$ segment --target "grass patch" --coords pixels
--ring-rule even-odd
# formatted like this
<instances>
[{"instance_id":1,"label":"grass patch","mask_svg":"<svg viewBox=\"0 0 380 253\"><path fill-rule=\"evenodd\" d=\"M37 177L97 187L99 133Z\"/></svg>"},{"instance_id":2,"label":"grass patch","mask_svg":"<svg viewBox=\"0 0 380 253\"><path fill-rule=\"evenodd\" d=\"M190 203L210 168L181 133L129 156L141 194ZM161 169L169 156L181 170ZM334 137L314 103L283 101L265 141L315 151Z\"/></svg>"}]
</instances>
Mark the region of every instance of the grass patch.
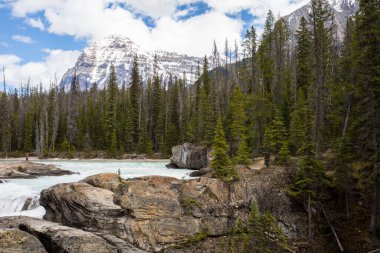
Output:
<instances>
[{"instance_id":1,"label":"grass patch","mask_svg":"<svg viewBox=\"0 0 380 253\"><path fill-rule=\"evenodd\" d=\"M175 247L176 248L183 248L192 244L197 243L204 240L208 237L208 235L206 231L201 231L192 236L190 236L184 239L178 243Z\"/></svg>"}]
</instances>

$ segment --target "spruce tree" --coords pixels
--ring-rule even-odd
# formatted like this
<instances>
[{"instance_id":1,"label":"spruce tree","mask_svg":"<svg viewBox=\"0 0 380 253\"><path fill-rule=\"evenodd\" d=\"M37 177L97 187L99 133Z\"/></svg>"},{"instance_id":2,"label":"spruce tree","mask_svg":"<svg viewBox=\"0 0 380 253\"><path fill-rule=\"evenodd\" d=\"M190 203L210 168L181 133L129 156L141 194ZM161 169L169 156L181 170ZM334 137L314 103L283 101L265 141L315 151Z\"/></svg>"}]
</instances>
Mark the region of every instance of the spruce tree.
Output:
<instances>
[{"instance_id":1,"label":"spruce tree","mask_svg":"<svg viewBox=\"0 0 380 253\"><path fill-rule=\"evenodd\" d=\"M305 17L301 17L300 24L296 34L297 43L296 48L296 73L297 89L302 89L305 96L307 97L308 92L312 79L312 41L311 34L308 28L308 23Z\"/></svg>"},{"instance_id":2,"label":"spruce tree","mask_svg":"<svg viewBox=\"0 0 380 253\"><path fill-rule=\"evenodd\" d=\"M78 109L79 91L79 82L75 71L71 84L69 96L69 100L67 120L67 133L68 141L69 141L71 145L77 145L78 123L78 119L79 113Z\"/></svg>"},{"instance_id":3,"label":"spruce tree","mask_svg":"<svg viewBox=\"0 0 380 253\"><path fill-rule=\"evenodd\" d=\"M236 171L232 166L232 163L228 155L229 147L226 141L222 123L221 117L219 116L215 130L213 143L212 148L212 161L210 162L210 166L215 172L215 176L220 179L228 183L232 182L239 178L239 177Z\"/></svg>"},{"instance_id":4,"label":"spruce tree","mask_svg":"<svg viewBox=\"0 0 380 253\"><path fill-rule=\"evenodd\" d=\"M247 141L245 136L244 133L241 137L241 139L238 150L237 149L237 154L234 160L235 164L245 165L247 166L251 164L251 156L247 145Z\"/></svg>"},{"instance_id":5,"label":"spruce tree","mask_svg":"<svg viewBox=\"0 0 380 253\"><path fill-rule=\"evenodd\" d=\"M307 119L308 111L305 99L304 93L304 89L300 88L298 91L297 96L291 116L291 121L289 130L290 132L290 144L292 147L294 154L299 154L299 150L304 144L306 140L308 134Z\"/></svg>"},{"instance_id":6,"label":"spruce tree","mask_svg":"<svg viewBox=\"0 0 380 253\"><path fill-rule=\"evenodd\" d=\"M228 125L229 139L232 153L235 155L242 141L242 136L246 134L246 126L245 126L247 118L244 110L245 106L245 100L244 95L241 91L240 87L236 84L231 94L229 107L228 114Z\"/></svg>"},{"instance_id":7,"label":"spruce tree","mask_svg":"<svg viewBox=\"0 0 380 253\"><path fill-rule=\"evenodd\" d=\"M281 148L279 152L280 164L287 164L290 158L290 154L288 141L286 140L285 139L282 143Z\"/></svg>"},{"instance_id":8,"label":"spruce tree","mask_svg":"<svg viewBox=\"0 0 380 253\"><path fill-rule=\"evenodd\" d=\"M128 152L130 152L134 150L134 126L132 116L132 106L129 92L127 92L126 95L126 107L125 118L126 116L125 125L125 132L126 134L125 139L125 150Z\"/></svg>"},{"instance_id":9,"label":"spruce tree","mask_svg":"<svg viewBox=\"0 0 380 253\"><path fill-rule=\"evenodd\" d=\"M23 140L24 146L24 150L28 152L32 151L33 147L33 115L29 112L27 112L25 117L24 126L24 136Z\"/></svg>"},{"instance_id":10,"label":"spruce tree","mask_svg":"<svg viewBox=\"0 0 380 253\"><path fill-rule=\"evenodd\" d=\"M209 101L207 97L206 90L202 87L200 95L200 100L198 116L198 129L197 133L200 140L201 140L205 143L208 144L212 142L214 126L215 122L212 122L212 117L210 117L212 113L212 112Z\"/></svg>"},{"instance_id":11,"label":"spruce tree","mask_svg":"<svg viewBox=\"0 0 380 253\"><path fill-rule=\"evenodd\" d=\"M263 32L261 43L258 49L258 53L259 67L261 71L263 80L263 84L265 88L265 92L269 94L271 93L271 88L274 76L274 61L272 56L273 52L273 37L274 17L272 11L269 11L266 20L264 28L264 34Z\"/></svg>"},{"instance_id":12,"label":"spruce tree","mask_svg":"<svg viewBox=\"0 0 380 253\"><path fill-rule=\"evenodd\" d=\"M270 125L266 130L265 134L266 146L270 148L270 150L276 154L278 154L285 140L286 142L287 140L287 131L284 122L283 118L279 110L275 110L275 117L272 121Z\"/></svg>"},{"instance_id":13,"label":"spruce tree","mask_svg":"<svg viewBox=\"0 0 380 253\"><path fill-rule=\"evenodd\" d=\"M140 96L141 92L140 81L139 71L138 60L137 55L135 55L133 61L131 74L130 95L131 106L130 117L132 122L133 128L133 133L132 131L133 136L134 144L137 144L138 140L139 133L140 119Z\"/></svg>"},{"instance_id":14,"label":"spruce tree","mask_svg":"<svg viewBox=\"0 0 380 253\"><path fill-rule=\"evenodd\" d=\"M209 76L209 66L208 61L206 55L204 58L203 68L202 77L202 81L203 87L206 93L207 98L208 97L210 96L211 86L211 80Z\"/></svg>"},{"instance_id":15,"label":"spruce tree","mask_svg":"<svg viewBox=\"0 0 380 253\"><path fill-rule=\"evenodd\" d=\"M318 190L321 188L324 182L325 174L325 169L321 161L314 158L313 159L313 155L305 155L298 161L297 167L296 176L292 185L289 192L291 196L300 198L307 201L308 225L308 235L311 240L311 225L312 213L311 209L312 203L312 198L316 198Z\"/></svg>"},{"instance_id":16,"label":"spruce tree","mask_svg":"<svg viewBox=\"0 0 380 253\"><path fill-rule=\"evenodd\" d=\"M112 64L110 70L110 76L107 89L107 101L106 124L106 138L108 149L110 155L115 155L116 151L117 147L116 132L117 103L118 91L117 79L116 75L115 68Z\"/></svg>"},{"instance_id":17,"label":"spruce tree","mask_svg":"<svg viewBox=\"0 0 380 253\"><path fill-rule=\"evenodd\" d=\"M352 165L353 161L352 149L347 137L339 137L335 145L333 152L333 156L332 163L335 169L334 180L335 184L341 194L342 192L344 196L345 210L348 219L350 215L349 207L350 205L349 201L350 195L354 186L354 170Z\"/></svg>"},{"instance_id":18,"label":"spruce tree","mask_svg":"<svg viewBox=\"0 0 380 253\"><path fill-rule=\"evenodd\" d=\"M359 116L356 123L360 125L358 130L362 133L359 138L358 142L363 151L361 155L371 162L372 173L371 174L372 187L371 216L369 229L372 234L375 234L378 221L379 204L378 201L380 193L379 188L380 168L379 164L380 158L379 150L380 144L380 81L380 36L379 32L380 22L380 0L361 0L359 4L359 9L355 18L354 47L354 53L355 67L357 75L356 79L357 87L355 96L360 98L360 103L357 104L356 109Z\"/></svg>"},{"instance_id":19,"label":"spruce tree","mask_svg":"<svg viewBox=\"0 0 380 253\"><path fill-rule=\"evenodd\" d=\"M322 148L322 133L325 120L325 105L324 100L327 96L326 92L327 88L327 83L331 77L331 68L327 67L332 64L332 48L333 34L335 30L335 26L333 25L334 15L331 9L331 6L327 0L311 0L311 11L310 18L313 47L315 78L313 89L313 98L314 102L313 106L314 110L313 139L316 149L316 155L319 156Z\"/></svg>"}]
</instances>

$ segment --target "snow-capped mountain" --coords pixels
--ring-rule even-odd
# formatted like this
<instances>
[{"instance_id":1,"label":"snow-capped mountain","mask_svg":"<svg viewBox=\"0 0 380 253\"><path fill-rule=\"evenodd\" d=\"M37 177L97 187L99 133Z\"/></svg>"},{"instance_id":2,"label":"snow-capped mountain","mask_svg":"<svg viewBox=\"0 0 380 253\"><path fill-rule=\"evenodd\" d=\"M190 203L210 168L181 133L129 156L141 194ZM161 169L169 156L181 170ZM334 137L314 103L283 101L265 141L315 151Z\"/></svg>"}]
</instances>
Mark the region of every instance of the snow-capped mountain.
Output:
<instances>
[{"instance_id":1,"label":"snow-capped mountain","mask_svg":"<svg viewBox=\"0 0 380 253\"><path fill-rule=\"evenodd\" d=\"M359 0L328 0L334 13L334 18L335 24L337 28L337 32L338 38L342 40L344 38L344 34L346 23L348 17L354 15L358 9L359 4ZM298 9L292 13L284 17L285 21L287 21L291 34L295 34L299 26L300 21L302 17L309 19L309 14L311 11L311 3L309 3Z\"/></svg>"},{"instance_id":2,"label":"snow-capped mountain","mask_svg":"<svg viewBox=\"0 0 380 253\"><path fill-rule=\"evenodd\" d=\"M191 83L195 81L198 62L202 64L203 59L180 54L162 51L153 51L151 52L143 50L136 44L126 37L115 35L111 35L97 41L83 50L74 67L68 70L64 75L61 81L60 85L68 89L75 72L79 81L82 90L87 84L89 88L94 81L101 87L107 84L109 76L110 67L113 63L116 69L117 78L120 85L124 82L127 86L130 82L130 75L134 56L137 55L138 59L140 75L144 83L153 75L154 63L154 57L157 56L157 65L158 73L163 81L167 81L171 76L183 78L185 74L187 82Z\"/></svg>"}]
</instances>

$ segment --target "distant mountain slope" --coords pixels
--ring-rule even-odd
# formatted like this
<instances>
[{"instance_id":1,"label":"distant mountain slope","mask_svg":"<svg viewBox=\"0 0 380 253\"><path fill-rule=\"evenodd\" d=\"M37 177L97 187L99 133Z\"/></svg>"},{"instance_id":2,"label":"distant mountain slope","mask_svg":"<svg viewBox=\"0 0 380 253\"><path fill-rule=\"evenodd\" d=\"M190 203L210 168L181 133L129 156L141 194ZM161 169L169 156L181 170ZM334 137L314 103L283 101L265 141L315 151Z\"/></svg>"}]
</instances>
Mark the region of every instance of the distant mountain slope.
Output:
<instances>
[{"instance_id":1,"label":"distant mountain slope","mask_svg":"<svg viewBox=\"0 0 380 253\"><path fill-rule=\"evenodd\" d=\"M112 64L115 66L119 83L121 85L124 81L127 86L130 82L130 76L134 54L138 56L139 69L143 82L146 82L148 78L152 76L154 63L154 56L157 55L157 65L159 74L164 81L169 79L171 74L174 77L183 77L185 75L188 82L193 82L195 78L198 62L202 63L203 59L180 54L162 51L158 51L150 52L142 50L139 46L126 37L111 35L97 41L83 50L74 67L68 70L64 75L60 84L61 86L65 86L66 90L69 87L75 71L79 80L81 88L84 88L87 84L89 88L91 84L95 82L102 88L107 82L109 75L109 68Z\"/></svg>"},{"instance_id":2,"label":"distant mountain slope","mask_svg":"<svg viewBox=\"0 0 380 253\"><path fill-rule=\"evenodd\" d=\"M343 40L345 27L346 25L346 21L348 17L354 15L358 9L359 3L357 0L331 0L329 1L335 16L335 22L337 29L338 38ZM311 3L310 3L300 8L288 15L283 17L287 22L290 30L292 34L295 34L299 26L300 21L302 17L309 18L309 14L311 10Z\"/></svg>"}]
</instances>

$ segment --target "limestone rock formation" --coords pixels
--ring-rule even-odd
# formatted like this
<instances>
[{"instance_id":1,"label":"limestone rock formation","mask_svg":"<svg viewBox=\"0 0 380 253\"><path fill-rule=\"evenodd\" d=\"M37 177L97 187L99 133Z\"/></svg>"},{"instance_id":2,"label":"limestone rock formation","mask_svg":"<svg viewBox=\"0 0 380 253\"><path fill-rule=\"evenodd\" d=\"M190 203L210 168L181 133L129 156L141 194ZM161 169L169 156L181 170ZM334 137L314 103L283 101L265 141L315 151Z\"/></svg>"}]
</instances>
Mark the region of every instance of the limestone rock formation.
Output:
<instances>
[{"instance_id":1,"label":"limestone rock formation","mask_svg":"<svg viewBox=\"0 0 380 253\"><path fill-rule=\"evenodd\" d=\"M0 228L0 253L11 253L9 252L16 253L47 253L45 249L39 240L35 236L31 235L26 232L16 229L10 229Z\"/></svg>"},{"instance_id":2,"label":"limestone rock formation","mask_svg":"<svg viewBox=\"0 0 380 253\"><path fill-rule=\"evenodd\" d=\"M118 253L117 248L112 245L102 238L94 234L78 229L64 226L51 222L39 219L19 216L20 217L4 217L0 218L0 227L7 228L13 228L14 234L22 234L26 239L24 245L20 245L21 251L11 251L9 247L8 247L6 252L44 252L59 253L63 252L72 253L92 253L96 252L109 253ZM41 250L33 251L31 247L34 247ZM46 251L41 248L36 247L41 246L42 243Z\"/></svg>"},{"instance_id":3,"label":"limestone rock formation","mask_svg":"<svg viewBox=\"0 0 380 253\"><path fill-rule=\"evenodd\" d=\"M182 252L178 249L193 238L204 237L201 243L197 243L196 250L200 252L211 252L212 241L222 243L224 237L228 236L232 228L239 218L245 225L248 218L250 204L255 201L262 211L271 211L286 234L292 240L298 240L308 233L302 229L307 227L307 221L304 214L291 209L291 201L286 192L286 186L289 180L287 169L278 167L260 171L253 171L246 167L242 166L236 168L242 180L229 185L217 179L206 176L190 180L181 180L169 177L152 176L123 180L116 174L101 174L89 177L78 183L62 184L54 186L42 192L40 202L46 209L45 219L69 226L81 228L86 231L95 233L120 249L125 249L126 245L135 251L124 251L129 252ZM187 245L187 252L191 252Z\"/></svg>"},{"instance_id":4,"label":"limestone rock formation","mask_svg":"<svg viewBox=\"0 0 380 253\"><path fill-rule=\"evenodd\" d=\"M21 178L35 178L41 176L57 176L75 174L75 173L68 170L63 170L53 165L47 165L38 163L28 162L10 162L12 163L7 163L0 165L0 179Z\"/></svg>"},{"instance_id":5,"label":"limestone rock formation","mask_svg":"<svg viewBox=\"0 0 380 253\"><path fill-rule=\"evenodd\" d=\"M206 146L199 146L194 144L188 143L183 143L185 144L174 146L172 149L172 156L170 160L170 164L167 165L167 167L174 168L184 168L198 170L207 167L209 163L209 151Z\"/></svg>"}]
</instances>

